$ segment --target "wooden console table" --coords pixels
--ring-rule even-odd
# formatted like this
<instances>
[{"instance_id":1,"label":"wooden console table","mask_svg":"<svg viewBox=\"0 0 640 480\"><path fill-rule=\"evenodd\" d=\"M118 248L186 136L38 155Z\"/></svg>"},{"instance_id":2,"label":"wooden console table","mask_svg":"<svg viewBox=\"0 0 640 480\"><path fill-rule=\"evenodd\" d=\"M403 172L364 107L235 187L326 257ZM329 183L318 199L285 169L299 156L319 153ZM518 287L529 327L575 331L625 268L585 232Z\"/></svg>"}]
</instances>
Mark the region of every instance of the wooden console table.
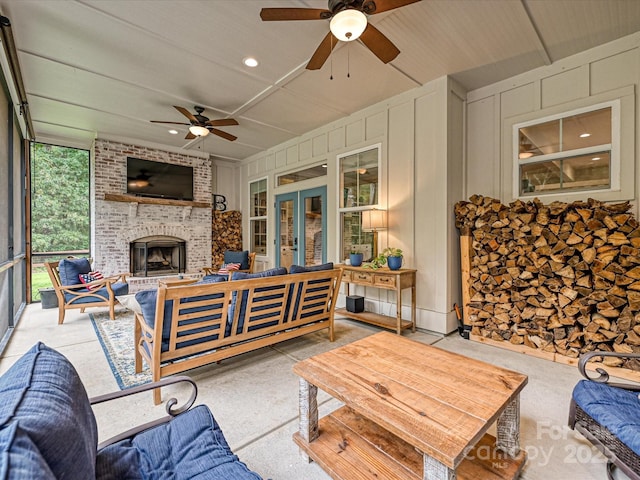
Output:
<instances>
[{"instance_id":1,"label":"wooden console table","mask_svg":"<svg viewBox=\"0 0 640 480\"><path fill-rule=\"evenodd\" d=\"M386 332L381 332L338 348L312 357L295 364L292 371L300 377L299 408L300 416L299 431L293 435L296 444L335 480L371 479L402 480L476 480L512 480L518 477L527 458L519 443L520 411L519 395L529 379L525 375ZM319 388L345 405L319 419L317 396ZM486 432L496 422L496 437Z\"/></svg>"},{"instance_id":2,"label":"wooden console table","mask_svg":"<svg viewBox=\"0 0 640 480\"><path fill-rule=\"evenodd\" d=\"M383 268L375 270L345 265L339 265L343 270L342 282L346 285L346 296L350 295L350 284L360 285L370 287L396 291L396 318L371 312L354 313L342 308L336 310L336 314L375 325L381 327L395 330L397 334L401 334L402 330L411 328L415 333L416 325L416 269L409 269L391 270L387 268ZM411 321L403 320L401 316L402 304L402 289L411 288Z\"/></svg>"}]
</instances>

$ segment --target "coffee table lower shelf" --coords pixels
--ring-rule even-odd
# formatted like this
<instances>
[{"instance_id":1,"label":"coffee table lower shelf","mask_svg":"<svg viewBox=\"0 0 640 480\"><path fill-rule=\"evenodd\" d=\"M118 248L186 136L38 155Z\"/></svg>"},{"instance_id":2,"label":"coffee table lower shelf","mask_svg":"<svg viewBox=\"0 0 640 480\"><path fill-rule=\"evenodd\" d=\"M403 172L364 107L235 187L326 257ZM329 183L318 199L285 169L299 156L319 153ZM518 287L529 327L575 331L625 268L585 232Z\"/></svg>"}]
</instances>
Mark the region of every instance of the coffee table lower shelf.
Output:
<instances>
[{"instance_id":1,"label":"coffee table lower shelf","mask_svg":"<svg viewBox=\"0 0 640 480\"><path fill-rule=\"evenodd\" d=\"M344 308L335 309L335 314L374 325L377 326L395 331L397 328L397 318L370 312L353 313L348 311ZM412 322L401 319L401 330L412 328Z\"/></svg>"},{"instance_id":2,"label":"coffee table lower shelf","mask_svg":"<svg viewBox=\"0 0 640 480\"><path fill-rule=\"evenodd\" d=\"M309 444L296 432L293 437L295 442L310 458L316 462L335 480L349 480L367 478L383 478L387 480L423 480L423 456L411 445L345 406L320 419L319 424L319 437ZM482 478L484 480L510 480L518 477L527 458L523 450L515 459L495 449L495 437L485 434L456 471L458 480L469 480Z\"/></svg>"}]
</instances>

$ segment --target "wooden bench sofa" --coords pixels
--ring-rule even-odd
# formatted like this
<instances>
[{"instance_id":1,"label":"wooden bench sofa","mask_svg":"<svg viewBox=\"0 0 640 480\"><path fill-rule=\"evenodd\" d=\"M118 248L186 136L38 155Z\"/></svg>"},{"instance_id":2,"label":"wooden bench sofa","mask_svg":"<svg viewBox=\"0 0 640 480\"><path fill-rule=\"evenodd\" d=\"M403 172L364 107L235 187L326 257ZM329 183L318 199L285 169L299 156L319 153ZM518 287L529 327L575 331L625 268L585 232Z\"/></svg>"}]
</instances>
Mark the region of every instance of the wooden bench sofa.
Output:
<instances>
[{"instance_id":1,"label":"wooden bench sofa","mask_svg":"<svg viewBox=\"0 0 640 480\"><path fill-rule=\"evenodd\" d=\"M136 315L135 340L136 350L135 359L136 373L143 370L142 358L151 369L154 382L171 375L319 330L328 329L330 342L334 339L334 312L343 270L326 263L330 270L306 271L302 266L291 271L304 271L304 273L287 273L286 269L274 269L258 274L234 273L230 281L224 276L209 276L196 283L184 285L185 280L174 285L161 283L157 289L135 294L143 313ZM160 403L160 389L154 391L154 404ZM261 278L251 278L262 274Z\"/></svg>"}]
</instances>

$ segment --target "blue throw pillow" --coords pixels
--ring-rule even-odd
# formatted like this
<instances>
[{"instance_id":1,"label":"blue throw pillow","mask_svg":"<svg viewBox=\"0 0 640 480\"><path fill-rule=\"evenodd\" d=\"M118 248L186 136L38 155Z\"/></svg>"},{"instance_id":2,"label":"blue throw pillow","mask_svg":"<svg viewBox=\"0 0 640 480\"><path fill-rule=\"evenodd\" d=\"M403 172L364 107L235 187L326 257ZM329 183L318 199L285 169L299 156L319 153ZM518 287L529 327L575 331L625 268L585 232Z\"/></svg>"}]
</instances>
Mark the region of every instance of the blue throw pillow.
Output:
<instances>
[{"instance_id":1,"label":"blue throw pillow","mask_svg":"<svg viewBox=\"0 0 640 480\"><path fill-rule=\"evenodd\" d=\"M194 284L204 284L215 283L224 282L228 280L228 275L214 274L209 274L211 275L206 275L201 279L197 282Z\"/></svg>"},{"instance_id":2,"label":"blue throw pillow","mask_svg":"<svg viewBox=\"0 0 640 480\"><path fill-rule=\"evenodd\" d=\"M77 259L64 259L59 262L58 270L59 270L61 285L66 286L76 285L81 284L79 274L87 274L91 272L91 266L87 258L79 258Z\"/></svg>"},{"instance_id":3,"label":"blue throw pillow","mask_svg":"<svg viewBox=\"0 0 640 480\"><path fill-rule=\"evenodd\" d=\"M303 273L317 271L332 270L334 267L333 261L328 263L311 266L307 266L291 265L289 272L290 274Z\"/></svg>"},{"instance_id":4,"label":"blue throw pillow","mask_svg":"<svg viewBox=\"0 0 640 480\"><path fill-rule=\"evenodd\" d=\"M0 430L5 434L11 434L4 431L16 423L22 432L17 437L21 443L13 444L17 447L25 445L25 434L34 445L34 455L40 454L55 478L94 478L97 444L97 426L86 391L73 365L61 354L39 342L20 358L0 379ZM11 449L0 456L0 461L4 463L11 454ZM22 478L48 478L36 476ZM7 466L2 465L0 471Z\"/></svg>"},{"instance_id":5,"label":"blue throw pillow","mask_svg":"<svg viewBox=\"0 0 640 480\"><path fill-rule=\"evenodd\" d=\"M237 251L239 252L227 250L224 254L224 264L235 263L240 263L240 270L245 270L249 269L249 251Z\"/></svg>"}]
</instances>

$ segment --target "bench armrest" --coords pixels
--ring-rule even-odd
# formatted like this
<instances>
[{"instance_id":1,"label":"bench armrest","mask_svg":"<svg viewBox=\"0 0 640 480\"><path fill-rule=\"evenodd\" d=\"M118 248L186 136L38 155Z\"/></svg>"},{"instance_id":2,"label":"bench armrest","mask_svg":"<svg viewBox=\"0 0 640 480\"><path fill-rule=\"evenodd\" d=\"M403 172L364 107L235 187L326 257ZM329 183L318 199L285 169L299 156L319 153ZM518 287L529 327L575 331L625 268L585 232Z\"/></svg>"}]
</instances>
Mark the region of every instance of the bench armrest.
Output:
<instances>
[{"instance_id":1,"label":"bench armrest","mask_svg":"<svg viewBox=\"0 0 640 480\"><path fill-rule=\"evenodd\" d=\"M189 410L195 402L197 395L197 385L189 376L182 375L167 378L157 381L119 391L113 392L98 396L89 399L91 405L102 403L137 394L165 386L178 383L185 382L191 385L191 393L189 398L183 405L175 407L178 403L177 398L171 398L167 400L165 408L168 415L135 427L100 443L97 449L101 449L107 446L133 436L147 429L166 423L179 414Z\"/></svg>"},{"instance_id":2,"label":"bench armrest","mask_svg":"<svg viewBox=\"0 0 640 480\"><path fill-rule=\"evenodd\" d=\"M586 371L587 364L592 358L597 357L635 358L640 360L640 353L627 353L615 352L593 351L582 355L579 361L578 366L579 372L587 379L599 383L605 383L611 386L633 391L640 391L640 385L616 383L609 383L609 373L604 369L596 366L595 371L600 375L596 377L590 377Z\"/></svg>"},{"instance_id":3,"label":"bench armrest","mask_svg":"<svg viewBox=\"0 0 640 480\"><path fill-rule=\"evenodd\" d=\"M126 276L129 274L119 274L110 276L101 279L86 283L81 283L73 285L61 285L57 288L64 292L74 294L81 293L77 291L83 289L87 289L90 287L99 287L96 290L105 286L109 287L108 286L119 281L126 283Z\"/></svg>"}]
</instances>

